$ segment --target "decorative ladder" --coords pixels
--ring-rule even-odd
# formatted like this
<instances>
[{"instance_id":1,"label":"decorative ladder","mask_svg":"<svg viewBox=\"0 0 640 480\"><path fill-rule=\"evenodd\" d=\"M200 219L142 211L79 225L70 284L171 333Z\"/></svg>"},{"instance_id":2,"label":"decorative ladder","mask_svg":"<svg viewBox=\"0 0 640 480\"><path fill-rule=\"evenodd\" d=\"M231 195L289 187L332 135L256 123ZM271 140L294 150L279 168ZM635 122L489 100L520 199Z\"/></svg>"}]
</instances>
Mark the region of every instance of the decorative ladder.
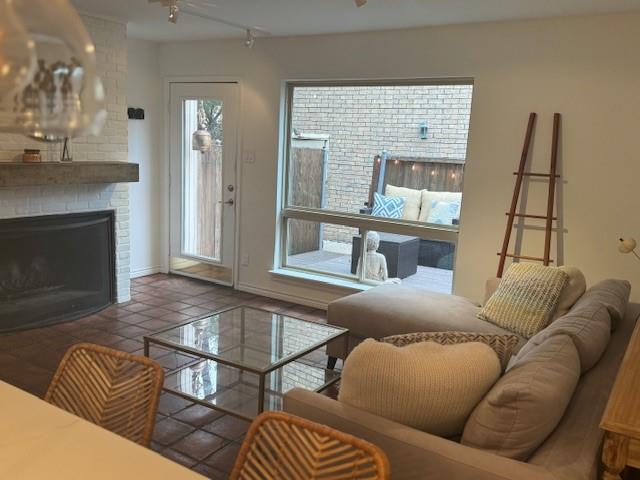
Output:
<instances>
[{"instance_id":1,"label":"decorative ladder","mask_svg":"<svg viewBox=\"0 0 640 480\"><path fill-rule=\"evenodd\" d=\"M509 212L505 212L508 218L503 244L501 251L497 253L500 257L497 273L497 277L501 278L503 274L506 258L540 261L546 266L554 261L550 258L552 226L552 222L558 218L553 216L555 196L556 181L559 177L556 172L557 168L558 138L561 114L555 113L553 119L553 131L550 170L549 174L525 172L526 163L528 159L533 131L537 115L531 112L529 118L523 148L518 170L512 174L517 175ZM508 252L509 245L515 217L545 220L545 241L543 257L537 257L513 254ZM516 213L522 185L524 177L543 177L548 178L548 198L546 215L537 215L521 213Z\"/></svg>"}]
</instances>

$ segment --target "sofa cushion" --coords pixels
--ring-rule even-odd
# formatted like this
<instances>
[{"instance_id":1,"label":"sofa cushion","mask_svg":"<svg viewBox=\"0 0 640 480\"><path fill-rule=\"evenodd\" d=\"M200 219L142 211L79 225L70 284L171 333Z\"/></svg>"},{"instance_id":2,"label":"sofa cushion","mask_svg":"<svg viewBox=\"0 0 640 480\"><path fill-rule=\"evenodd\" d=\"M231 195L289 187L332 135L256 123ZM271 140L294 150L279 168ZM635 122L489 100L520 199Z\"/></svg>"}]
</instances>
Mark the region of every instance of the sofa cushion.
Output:
<instances>
[{"instance_id":1,"label":"sofa cushion","mask_svg":"<svg viewBox=\"0 0 640 480\"><path fill-rule=\"evenodd\" d=\"M519 358L528 354L532 350L552 336L557 335L567 335L573 340L580 358L581 372L583 373L592 368L598 361L606 349L610 339L611 325L609 312L604 304L590 303L584 303L571 310L568 314L555 321L549 326L534 336L522 347L517 356L512 359L512 363L517 362Z\"/></svg>"},{"instance_id":2,"label":"sofa cushion","mask_svg":"<svg viewBox=\"0 0 640 480\"><path fill-rule=\"evenodd\" d=\"M426 223L430 213L434 202L442 201L445 202L453 202L461 205L462 199L462 192L441 192L429 191L425 189L421 191L422 193L421 205L419 217L419 221Z\"/></svg>"},{"instance_id":3,"label":"sofa cushion","mask_svg":"<svg viewBox=\"0 0 640 480\"><path fill-rule=\"evenodd\" d=\"M584 275L578 268L570 266L561 266L560 269L568 274L568 281L561 293L556 310L553 316L553 320L554 320L566 314L585 292L586 288L586 280Z\"/></svg>"},{"instance_id":4,"label":"sofa cushion","mask_svg":"<svg viewBox=\"0 0 640 480\"><path fill-rule=\"evenodd\" d=\"M578 353L572 339L565 335L554 335L519 358L491 389L474 410L467 422L461 440L462 444L489 451L504 456L519 460L526 460L554 429L562 417L580 377L580 362Z\"/></svg>"},{"instance_id":5,"label":"sofa cushion","mask_svg":"<svg viewBox=\"0 0 640 480\"><path fill-rule=\"evenodd\" d=\"M417 190L403 187L398 187L391 185L387 185L385 188L385 195L388 197L401 197L406 199L402 216L403 219L416 221L418 220L421 206L421 190Z\"/></svg>"},{"instance_id":6,"label":"sofa cushion","mask_svg":"<svg viewBox=\"0 0 640 480\"><path fill-rule=\"evenodd\" d=\"M611 317L611 326L614 330L617 325L624 316L628 304L631 286L629 282L624 280L608 279L596 284L589 288L576 304L574 308L582 307L586 304L596 304L605 305L608 310Z\"/></svg>"},{"instance_id":7,"label":"sofa cushion","mask_svg":"<svg viewBox=\"0 0 640 480\"><path fill-rule=\"evenodd\" d=\"M568 275L558 268L543 266L530 263L516 263L511 265L502 279L496 291L487 302L478 315L481 319L492 323L523 336L529 338L548 325L555 310L561 293L568 280Z\"/></svg>"},{"instance_id":8,"label":"sofa cushion","mask_svg":"<svg viewBox=\"0 0 640 480\"><path fill-rule=\"evenodd\" d=\"M476 342L445 346L432 342L423 342L400 347L367 339L354 349L344 364L338 401L411 427L441 436L451 436L460 434L470 413L500 375L500 365L496 354L489 346Z\"/></svg>"},{"instance_id":9,"label":"sofa cushion","mask_svg":"<svg viewBox=\"0 0 640 480\"><path fill-rule=\"evenodd\" d=\"M433 292L420 288L401 285L382 285L362 292L344 297L330 303L328 310L328 319L330 324L349 328L351 336L365 338L369 337L378 338L396 334L426 331L464 331L494 333L513 333L476 317L479 310L478 305L466 298L458 296Z\"/></svg>"},{"instance_id":10,"label":"sofa cushion","mask_svg":"<svg viewBox=\"0 0 640 480\"><path fill-rule=\"evenodd\" d=\"M449 331L445 332L423 332L395 335L382 338L381 342L390 343L398 347L420 342L430 341L438 343L442 345L451 345L463 343L476 342L483 343L491 347L497 355L500 361L502 369L504 370L511 357L514 350L520 342L521 338L514 334L495 334L471 332L464 332Z\"/></svg>"}]
</instances>

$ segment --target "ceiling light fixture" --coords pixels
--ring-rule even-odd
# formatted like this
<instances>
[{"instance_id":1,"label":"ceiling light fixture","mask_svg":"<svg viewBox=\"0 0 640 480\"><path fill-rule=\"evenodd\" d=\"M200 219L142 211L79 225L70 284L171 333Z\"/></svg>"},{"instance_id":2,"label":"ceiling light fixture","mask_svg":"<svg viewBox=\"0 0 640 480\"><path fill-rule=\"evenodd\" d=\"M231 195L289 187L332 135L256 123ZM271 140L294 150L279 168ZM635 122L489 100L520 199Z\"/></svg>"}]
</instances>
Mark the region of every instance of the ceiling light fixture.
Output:
<instances>
[{"instance_id":1,"label":"ceiling light fixture","mask_svg":"<svg viewBox=\"0 0 640 480\"><path fill-rule=\"evenodd\" d=\"M354 0L357 7L361 7L365 5L367 2L367 0Z\"/></svg>"},{"instance_id":2,"label":"ceiling light fixture","mask_svg":"<svg viewBox=\"0 0 640 480\"><path fill-rule=\"evenodd\" d=\"M246 29L246 37L244 42L244 46L249 49L253 48L253 47L255 43L255 38L250 29Z\"/></svg>"},{"instance_id":3,"label":"ceiling light fixture","mask_svg":"<svg viewBox=\"0 0 640 480\"><path fill-rule=\"evenodd\" d=\"M179 12L179 8L177 2L177 0L171 0L170 4L169 5L169 11L168 20L170 23L177 24Z\"/></svg>"}]
</instances>

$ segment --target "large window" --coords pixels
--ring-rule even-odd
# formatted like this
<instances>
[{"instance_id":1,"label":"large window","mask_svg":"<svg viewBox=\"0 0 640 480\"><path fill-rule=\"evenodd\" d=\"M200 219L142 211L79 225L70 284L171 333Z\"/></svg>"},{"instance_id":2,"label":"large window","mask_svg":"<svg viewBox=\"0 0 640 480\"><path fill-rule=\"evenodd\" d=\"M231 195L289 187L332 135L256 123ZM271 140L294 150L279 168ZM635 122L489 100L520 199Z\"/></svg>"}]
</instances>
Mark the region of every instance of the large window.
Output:
<instances>
[{"instance_id":1,"label":"large window","mask_svg":"<svg viewBox=\"0 0 640 480\"><path fill-rule=\"evenodd\" d=\"M371 284L390 282L419 286L442 292L451 292L458 229L463 195L462 191L473 86L470 81L453 81L445 83L421 82L328 84L324 83L290 83L287 92L287 156L281 185L283 194L278 262L281 268L343 281Z\"/></svg>"}]
</instances>

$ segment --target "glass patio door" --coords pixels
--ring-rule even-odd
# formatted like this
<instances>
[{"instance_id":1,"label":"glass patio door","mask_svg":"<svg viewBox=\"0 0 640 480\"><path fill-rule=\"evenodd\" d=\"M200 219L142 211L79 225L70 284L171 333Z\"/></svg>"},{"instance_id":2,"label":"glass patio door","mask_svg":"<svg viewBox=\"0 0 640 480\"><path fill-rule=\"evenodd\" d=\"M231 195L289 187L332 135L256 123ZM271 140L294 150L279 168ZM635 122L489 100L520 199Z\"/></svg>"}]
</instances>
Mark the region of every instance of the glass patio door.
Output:
<instances>
[{"instance_id":1,"label":"glass patio door","mask_svg":"<svg viewBox=\"0 0 640 480\"><path fill-rule=\"evenodd\" d=\"M236 189L235 180L237 133L238 87L236 83L171 83L170 90L170 271L227 285L233 285L233 269L235 254L235 205Z\"/></svg>"}]
</instances>

